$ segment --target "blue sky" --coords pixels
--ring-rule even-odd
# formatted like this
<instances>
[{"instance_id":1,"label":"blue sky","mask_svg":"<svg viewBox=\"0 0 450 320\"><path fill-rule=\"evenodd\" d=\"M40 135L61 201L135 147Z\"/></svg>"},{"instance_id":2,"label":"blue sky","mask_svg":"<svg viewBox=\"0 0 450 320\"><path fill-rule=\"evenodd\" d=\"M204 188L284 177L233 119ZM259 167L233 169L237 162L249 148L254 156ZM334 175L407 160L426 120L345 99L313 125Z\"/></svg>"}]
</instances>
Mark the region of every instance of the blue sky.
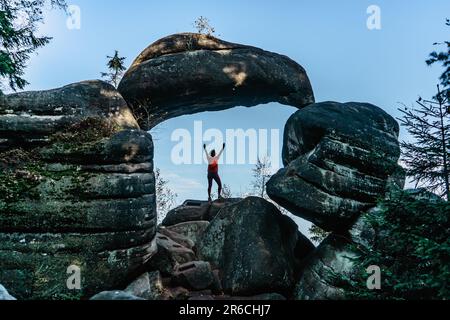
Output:
<instances>
[{"instance_id":1,"label":"blue sky","mask_svg":"<svg viewBox=\"0 0 450 320\"><path fill-rule=\"evenodd\" d=\"M66 26L66 17L61 11L50 12L41 28L42 33L55 37L52 42L31 59L25 76L31 83L27 90L47 89L87 79L96 79L105 68L105 56L117 49L127 60L127 65L149 44L164 36L178 32L193 31L193 21L200 16L208 17L222 39L252 45L289 56L305 67L313 85L317 101L361 101L376 104L397 117L398 102L410 104L420 95L428 98L432 95L441 70L437 67L429 68L424 62L436 41L448 40L449 28L444 26L445 18L450 16L450 0L418 1L397 0L297 1L234 1L166 1L130 0L126 2L117 0L80 0L69 2L81 8L81 30L69 30ZM286 121L296 109L276 104L270 104L249 109L241 108L212 113L203 113L171 120L160 125L154 133L156 149L155 163L171 182L172 189L178 193L180 202L187 198L206 198L205 166L199 165L174 166L170 160L170 154L175 143L170 140L171 133L178 128L192 130L194 121L203 121L204 127L224 130L230 128L278 129L282 132ZM234 165L221 167L222 178L235 193L245 192L251 179L251 165ZM371 31L366 28L367 8L371 5L378 5L381 10L382 30Z\"/></svg>"}]
</instances>

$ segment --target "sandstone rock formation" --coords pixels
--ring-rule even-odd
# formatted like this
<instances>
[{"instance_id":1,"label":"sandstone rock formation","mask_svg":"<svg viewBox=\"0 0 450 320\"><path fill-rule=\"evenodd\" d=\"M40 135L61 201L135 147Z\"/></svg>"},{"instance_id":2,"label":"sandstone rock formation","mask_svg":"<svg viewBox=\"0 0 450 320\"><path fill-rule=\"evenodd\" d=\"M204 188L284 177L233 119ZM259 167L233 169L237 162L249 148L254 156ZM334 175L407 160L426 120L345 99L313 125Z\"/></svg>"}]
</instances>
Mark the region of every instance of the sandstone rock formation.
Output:
<instances>
[{"instance_id":1,"label":"sandstone rock formation","mask_svg":"<svg viewBox=\"0 0 450 320\"><path fill-rule=\"evenodd\" d=\"M0 182L0 281L9 287L12 293L21 299L60 299L68 297L78 298L113 288L125 282L153 256L156 250L154 238L156 231L155 186L153 170L153 143L150 134L138 130L138 126L124 100L112 86L99 81L88 81L49 91L12 94L0 97ZM82 282L82 290L67 290L68 268L79 267Z\"/></svg>"},{"instance_id":2,"label":"sandstone rock formation","mask_svg":"<svg viewBox=\"0 0 450 320\"><path fill-rule=\"evenodd\" d=\"M167 237L189 249L193 249L195 246L195 242L188 237L185 236L166 228L167 227L159 226L158 228L158 232L160 237Z\"/></svg>"},{"instance_id":3,"label":"sandstone rock formation","mask_svg":"<svg viewBox=\"0 0 450 320\"><path fill-rule=\"evenodd\" d=\"M237 106L252 106L272 102L277 102L301 108L315 102L311 85L304 69L294 61L284 56L253 47L225 42L210 36L186 33L169 36L152 44L139 55L125 75L119 86L119 90L138 116L139 123L143 129L150 129L162 121L182 115L200 112L221 110Z\"/></svg>"},{"instance_id":4,"label":"sandstone rock formation","mask_svg":"<svg viewBox=\"0 0 450 320\"><path fill-rule=\"evenodd\" d=\"M295 273L295 249L298 245L298 233L296 224L289 218L281 214L274 205L260 198L250 197L233 205L223 208L212 221L199 243L198 248L200 258L209 262L221 271L222 284L224 291L236 295L249 295L267 292L268 288L275 292L284 293L288 292L293 285ZM306 241L300 245L313 249L310 242L302 237L301 241Z\"/></svg>"},{"instance_id":5,"label":"sandstone rock formation","mask_svg":"<svg viewBox=\"0 0 450 320\"><path fill-rule=\"evenodd\" d=\"M100 292L93 300L218 299L282 299L293 296L299 299L342 299L342 290L327 279L329 272L353 272L351 244L372 246L379 235L366 218L376 212L376 202L391 187L404 187L404 175L397 163L399 157L398 126L394 119L376 106L360 103L341 104L332 102L315 104L311 85L304 69L289 58L253 47L225 42L209 36L194 34L178 34L159 40L142 52L124 76L118 91L102 81L85 81L54 90L0 96L0 281L18 299L47 299L86 298ZM144 131L167 119L196 112L221 110L237 106L252 106L273 101L301 108L286 124L283 152L284 167L268 182L267 191L271 198L295 214L333 233L317 250L308 239L299 232L295 223L270 203L260 198L230 199L211 203L190 200L169 213L161 226L157 226L152 136ZM69 290L67 286L68 270L80 270L82 290ZM9 296L0 285L0 298ZM127 287L124 291L104 291Z\"/></svg>"},{"instance_id":6,"label":"sandstone rock formation","mask_svg":"<svg viewBox=\"0 0 450 320\"><path fill-rule=\"evenodd\" d=\"M398 139L399 131L398 123L383 110L370 104L325 102L309 106L295 113L286 123L283 151L283 161L286 167L279 171L267 184L267 192L271 198L295 214L310 221L328 231L347 231L362 212L374 206L379 197L383 197L389 185L396 184L403 188L404 176L398 162L400 151Z\"/></svg>"}]
</instances>

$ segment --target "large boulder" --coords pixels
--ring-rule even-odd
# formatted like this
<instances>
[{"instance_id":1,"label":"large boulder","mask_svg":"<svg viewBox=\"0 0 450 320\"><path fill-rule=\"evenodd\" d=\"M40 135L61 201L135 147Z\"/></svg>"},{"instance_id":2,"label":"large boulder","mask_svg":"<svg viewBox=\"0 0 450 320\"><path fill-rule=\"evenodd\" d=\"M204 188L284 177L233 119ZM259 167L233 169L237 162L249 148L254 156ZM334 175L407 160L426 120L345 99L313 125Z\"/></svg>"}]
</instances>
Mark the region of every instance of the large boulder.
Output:
<instances>
[{"instance_id":1,"label":"large boulder","mask_svg":"<svg viewBox=\"0 0 450 320\"><path fill-rule=\"evenodd\" d=\"M400 152L398 139L399 125L393 118L381 109L373 105L361 103L346 103L326 102L309 106L295 113L288 121L285 128L283 159L285 167L272 177L267 185L267 192L272 199L296 215L310 221L328 231L347 231L362 211L374 206L379 197L383 197L390 186L396 185L402 189L404 185L404 174L398 163Z\"/></svg>"},{"instance_id":2,"label":"large boulder","mask_svg":"<svg viewBox=\"0 0 450 320\"><path fill-rule=\"evenodd\" d=\"M268 292L275 292L286 293L293 287L294 281L296 260L295 251L298 244L298 233L297 226L291 219L284 215L272 204L261 198L251 197L232 205L223 208L213 220L205 232L198 246L198 253L201 259L209 262L221 271L223 291L236 295L250 295ZM305 246L309 248L310 242L305 239Z\"/></svg>"},{"instance_id":3,"label":"large boulder","mask_svg":"<svg viewBox=\"0 0 450 320\"><path fill-rule=\"evenodd\" d=\"M0 282L8 286L12 294L21 299L68 299L87 297L98 292L119 287L133 278L156 252L156 219L155 182L153 170L153 140L148 133L140 130L136 121L122 96L110 85L100 81L87 81L48 91L24 92L0 97L0 195ZM81 290L71 290L67 287L68 271L78 268L81 279Z\"/></svg>"},{"instance_id":4,"label":"large boulder","mask_svg":"<svg viewBox=\"0 0 450 320\"><path fill-rule=\"evenodd\" d=\"M313 91L305 70L298 64L287 57L250 46L226 42L207 35L185 33L170 36L155 42L141 53L124 76L119 86L119 91L139 116L141 128L148 129L167 119L182 115L200 112L222 110L237 106L254 106L271 102L277 102L301 108L314 102Z\"/></svg>"},{"instance_id":5,"label":"large boulder","mask_svg":"<svg viewBox=\"0 0 450 320\"><path fill-rule=\"evenodd\" d=\"M187 222L210 221L216 216L221 209L227 206L238 202L243 199L237 198L230 198L228 199L223 199L217 200L211 203L207 201L195 200L189 200L185 201L182 205L168 212L165 218L162 223L163 226L171 226Z\"/></svg>"}]
</instances>

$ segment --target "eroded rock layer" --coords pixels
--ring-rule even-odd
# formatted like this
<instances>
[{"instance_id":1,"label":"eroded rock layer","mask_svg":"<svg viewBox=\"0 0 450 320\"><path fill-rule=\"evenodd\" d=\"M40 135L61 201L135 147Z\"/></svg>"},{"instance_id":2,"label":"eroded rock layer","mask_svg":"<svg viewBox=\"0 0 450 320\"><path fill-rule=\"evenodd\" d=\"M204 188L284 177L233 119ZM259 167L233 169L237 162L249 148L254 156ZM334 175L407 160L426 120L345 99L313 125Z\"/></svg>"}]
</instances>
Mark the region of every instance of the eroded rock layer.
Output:
<instances>
[{"instance_id":1,"label":"eroded rock layer","mask_svg":"<svg viewBox=\"0 0 450 320\"><path fill-rule=\"evenodd\" d=\"M295 113L286 123L283 150L283 159L285 167L272 177L267 186L267 191L270 197L293 213L314 223L327 231L347 231L361 213L374 206L379 197L383 197L390 185L404 186L404 174L398 164L400 153L398 138L399 132L398 123L389 115L381 109L373 105L361 103L346 103L326 102L309 106Z\"/></svg>"},{"instance_id":2,"label":"eroded rock layer","mask_svg":"<svg viewBox=\"0 0 450 320\"><path fill-rule=\"evenodd\" d=\"M45 92L28 92L4 96L0 99L0 192L0 282L9 288L11 293L21 299L60 299L85 297L120 285L133 278L135 274L156 252L155 236L156 232L155 183L153 169L153 143L150 134L140 130L125 101L113 87L100 81L88 81ZM81 289L68 290L67 280L78 271L81 278Z\"/></svg>"}]
</instances>

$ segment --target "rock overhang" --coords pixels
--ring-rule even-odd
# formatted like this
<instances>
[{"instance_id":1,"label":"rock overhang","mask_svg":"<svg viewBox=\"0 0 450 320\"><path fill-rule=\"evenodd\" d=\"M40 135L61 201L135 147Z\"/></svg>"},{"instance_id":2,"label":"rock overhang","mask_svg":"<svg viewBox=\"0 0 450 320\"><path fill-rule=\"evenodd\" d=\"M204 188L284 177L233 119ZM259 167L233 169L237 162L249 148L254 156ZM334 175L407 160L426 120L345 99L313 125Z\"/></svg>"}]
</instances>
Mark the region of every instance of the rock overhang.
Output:
<instances>
[{"instance_id":1,"label":"rock overhang","mask_svg":"<svg viewBox=\"0 0 450 320\"><path fill-rule=\"evenodd\" d=\"M142 52L134 62L123 78L118 89L135 113L142 128L149 129L162 122L173 117L207 111L218 111L240 106L249 107L274 102L301 108L315 102L314 93L308 77L304 68L286 56L266 51L255 47L227 42L205 35L185 33L173 35L157 41Z\"/></svg>"}]
</instances>

